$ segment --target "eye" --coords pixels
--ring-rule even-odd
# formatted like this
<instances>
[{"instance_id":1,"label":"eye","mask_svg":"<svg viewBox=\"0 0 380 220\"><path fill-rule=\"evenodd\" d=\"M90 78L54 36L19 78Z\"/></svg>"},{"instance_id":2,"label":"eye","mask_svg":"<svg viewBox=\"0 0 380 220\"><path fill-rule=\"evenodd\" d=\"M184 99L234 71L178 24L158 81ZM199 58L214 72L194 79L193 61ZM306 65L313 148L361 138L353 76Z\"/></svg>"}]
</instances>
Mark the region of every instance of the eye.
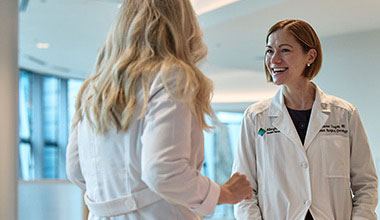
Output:
<instances>
[{"instance_id":1,"label":"eye","mask_svg":"<svg viewBox=\"0 0 380 220\"><path fill-rule=\"evenodd\" d=\"M272 49L268 49L265 51L265 55L272 54L273 54L273 50Z\"/></svg>"},{"instance_id":2,"label":"eye","mask_svg":"<svg viewBox=\"0 0 380 220\"><path fill-rule=\"evenodd\" d=\"M286 48L284 48L280 50L282 51L280 52L285 53L290 52L290 49Z\"/></svg>"}]
</instances>

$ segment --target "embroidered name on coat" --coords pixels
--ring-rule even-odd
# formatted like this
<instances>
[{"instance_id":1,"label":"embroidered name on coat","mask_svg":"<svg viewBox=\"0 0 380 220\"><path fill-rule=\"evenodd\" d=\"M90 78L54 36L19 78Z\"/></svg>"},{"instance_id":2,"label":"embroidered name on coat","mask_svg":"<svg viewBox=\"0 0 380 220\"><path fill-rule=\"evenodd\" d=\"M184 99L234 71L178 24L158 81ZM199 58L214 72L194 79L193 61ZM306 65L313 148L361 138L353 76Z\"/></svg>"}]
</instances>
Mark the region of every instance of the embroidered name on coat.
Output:
<instances>
[{"instance_id":1,"label":"embroidered name on coat","mask_svg":"<svg viewBox=\"0 0 380 220\"><path fill-rule=\"evenodd\" d=\"M267 128L266 130L268 135L271 134L276 133L280 133L280 131L275 127L270 127L272 128Z\"/></svg>"},{"instance_id":2,"label":"embroidered name on coat","mask_svg":"<svg viewBox=\"0 0 380 220\"><path fill-rule=\"evenodd\" d=\"M345 128L347 127L343 124L333 125L334 124L330 124L328 125L324 125L320 131L321 133L336 134L346 134L348 133L348 129Z\"/></svg>"}]
</instances>

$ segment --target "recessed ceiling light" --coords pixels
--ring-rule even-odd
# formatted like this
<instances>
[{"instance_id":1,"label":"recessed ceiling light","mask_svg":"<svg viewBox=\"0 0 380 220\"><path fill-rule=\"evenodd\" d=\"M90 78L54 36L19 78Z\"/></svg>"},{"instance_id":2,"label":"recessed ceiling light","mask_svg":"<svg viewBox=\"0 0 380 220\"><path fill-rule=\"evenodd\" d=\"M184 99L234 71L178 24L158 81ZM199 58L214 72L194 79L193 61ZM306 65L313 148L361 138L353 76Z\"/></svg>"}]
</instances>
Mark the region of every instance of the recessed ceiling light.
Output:
<instances>
[{"instance_id":1,"label":"recessed ceiling light","mask_svg":"<svg viewBox=\"0 0 380 220\"><path fill-rule=\"evenodd\" d=\"M37 48L42 49L48 49L50 47L49 43L40 43L42 42L36 44L36 46Z\"/></svg>"},{"instance_id":2,"label":"recessed ceiling light","mask_svg":"<svg viewBox=\"0 0 380 220\"><path fill-rule=\"evenodd\" d=\"M209 1L201 0L193 0L191 1L194 8L194 9L198 15L201 15L206 13L217 9L225 6L236 2L240 0L207 0Z\"/></svg>"}]
</instances>

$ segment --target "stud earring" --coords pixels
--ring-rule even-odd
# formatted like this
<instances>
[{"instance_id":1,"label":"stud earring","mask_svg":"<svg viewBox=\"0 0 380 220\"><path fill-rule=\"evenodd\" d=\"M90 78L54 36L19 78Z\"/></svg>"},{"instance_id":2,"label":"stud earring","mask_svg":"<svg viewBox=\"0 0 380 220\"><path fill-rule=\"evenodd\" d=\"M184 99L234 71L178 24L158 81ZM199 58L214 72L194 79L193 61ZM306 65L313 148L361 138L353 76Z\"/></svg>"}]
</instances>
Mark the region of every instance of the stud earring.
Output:
<instances>
[{"instance_id":1,"label":"stud earring","mask_svg":"<svg viewBox=\"0 0 380 220\"><path fill-rule=\"evenodd\" d=\"M309 63L307 63L307 67L310 67L312 65Z\"/></svg>"}]
</instances>

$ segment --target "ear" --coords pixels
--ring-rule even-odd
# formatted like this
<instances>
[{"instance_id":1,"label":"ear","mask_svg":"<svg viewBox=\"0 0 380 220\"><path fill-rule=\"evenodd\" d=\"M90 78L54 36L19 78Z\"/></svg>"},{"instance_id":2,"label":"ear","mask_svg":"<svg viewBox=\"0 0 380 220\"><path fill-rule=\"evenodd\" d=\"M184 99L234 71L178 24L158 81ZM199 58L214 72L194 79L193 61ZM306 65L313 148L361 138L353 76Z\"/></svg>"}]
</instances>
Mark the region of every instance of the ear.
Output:
<instances>
[{"instance_id":1,"label":"ear","mask_svg":"<svg viewBox=\"0 0 380 220\"><path fill-rule=\"evenodd\" d=\"M318 54L316 50L314 49L310 49L307 54L308 56L308 63L312 64L313 62L314 64L315 58L316 60Z\"/></svg>"}]
</instances>

